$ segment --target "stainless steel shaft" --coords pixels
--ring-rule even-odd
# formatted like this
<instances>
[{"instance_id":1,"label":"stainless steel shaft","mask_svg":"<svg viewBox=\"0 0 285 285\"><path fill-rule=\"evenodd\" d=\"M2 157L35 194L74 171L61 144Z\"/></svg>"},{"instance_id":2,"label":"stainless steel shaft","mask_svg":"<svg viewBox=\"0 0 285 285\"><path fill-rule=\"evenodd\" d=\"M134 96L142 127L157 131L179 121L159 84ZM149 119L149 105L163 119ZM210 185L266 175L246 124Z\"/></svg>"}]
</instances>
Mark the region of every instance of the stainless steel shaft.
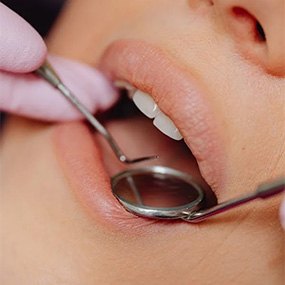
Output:
<instances>
[{"instance_id":1,"label":"stainless steel shaft","mask_svg":"<svg viewBox=\"0 0 285 285\"><path fill-rule=\"evenodd\" d=\"M188 214L190 215L184 219L190 222L199 222L208 218L224 212L228 211L241 205L245 204L258 198L265 199L283 192L285 189L285 178L283 178L271 183L262 184L256 191L237 198L235 198L219 204L208 209L201 210Z\"/></svg>"},{"instance_id":2,"label":"stainless steel shaft","mask_svg":"<svg viewBox=\"0 0 285 285\"><path fill-rule=\"evenodd\" d=\"M157 158L157 156L149 156L132 159L130 159L125 155L116 142L112 136L107 130L89 111L78 99L69 89L62 81L58 75L52 67L48 62L47 62L34 72L46 80L50 84L59 90L61 94L71 102L83 115L87 120L107 141L117 157L121 162L129 164Z\"/></svg>"}]
</instances>

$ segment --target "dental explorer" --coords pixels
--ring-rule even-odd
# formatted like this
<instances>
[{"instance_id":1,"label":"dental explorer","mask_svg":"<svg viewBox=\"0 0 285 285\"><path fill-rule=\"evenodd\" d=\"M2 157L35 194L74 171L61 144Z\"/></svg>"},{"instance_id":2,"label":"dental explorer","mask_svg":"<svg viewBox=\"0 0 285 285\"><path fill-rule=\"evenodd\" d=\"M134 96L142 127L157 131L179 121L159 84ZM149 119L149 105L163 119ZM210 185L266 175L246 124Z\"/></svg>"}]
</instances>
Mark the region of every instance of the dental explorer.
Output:
<instances>
[{"instance_id":1,"label":"dental explorer","mask_svg":"<svg viewBox=\"0 0 285 285\"><path fill-rule=\"evenodd\" d=\"M40 68L35 71L36 75L37 74L47 81L47 82L60 91L60 93L68 99L84 116L89 122L106 140L119 160L123 163L129 164L136 163L157 158L157 156L150 156L137 158L133 159L129 159L123 152L118 145L112 136L107 130L88 110L69 89L62 81L49 62L45 62Z\"/></svg>"}]
</instances>

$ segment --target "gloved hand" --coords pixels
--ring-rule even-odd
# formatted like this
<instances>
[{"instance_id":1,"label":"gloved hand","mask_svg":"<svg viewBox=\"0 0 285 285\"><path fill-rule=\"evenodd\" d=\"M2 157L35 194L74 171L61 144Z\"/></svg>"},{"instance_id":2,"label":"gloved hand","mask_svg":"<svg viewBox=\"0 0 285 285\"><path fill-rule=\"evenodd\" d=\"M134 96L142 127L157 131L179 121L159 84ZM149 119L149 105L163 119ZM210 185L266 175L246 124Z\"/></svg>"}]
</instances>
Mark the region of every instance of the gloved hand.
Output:
<instances>
[{"instance_id":1,"label":"gloved hand","mask_svg":"<svg viewBox=\"0 0 285 285\"><path fill-rule=\"evenodd\" d=\"M110 107L117 98L117 94L100 72L86 65L73 61L53 56L47 56L47 49L45 43L37 32L23 19L0 2L0 110L37 119L50 121L65 120L69 120L81 118L81 114L54 88L42 79L31 72L38 68L47 58L64 82L78 97L83 104L93 113L99 109L104 110Z\"/></svg>"}]
</instances>

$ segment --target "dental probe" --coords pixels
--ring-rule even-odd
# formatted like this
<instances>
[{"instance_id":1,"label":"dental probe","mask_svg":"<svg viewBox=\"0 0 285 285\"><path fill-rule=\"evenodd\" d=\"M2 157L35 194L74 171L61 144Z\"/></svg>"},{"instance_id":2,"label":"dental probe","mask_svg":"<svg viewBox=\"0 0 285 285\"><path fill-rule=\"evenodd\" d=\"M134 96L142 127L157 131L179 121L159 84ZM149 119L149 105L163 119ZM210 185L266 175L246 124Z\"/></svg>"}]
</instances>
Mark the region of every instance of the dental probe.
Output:
<instances>
[{"instance_id":1,"label":"dental probe","mask_svg":"<svg viewBox=\"0 0 285 285\"><path fill-rule=\"evenodd\" d=\"M242 205L259 198L266 199L278 194L282 193L285 189L285 180L284 178L270 183L266 183L259 186L256 191L244 195L240 197L231 199L204 210L195 211L189 214L184 220L195 223L200 222L212 216L225 212L234 208Z\"/></svg>"},{"instance_id":2,"label":"dental probe","mask_svg":"<svg viewBox=\"0 0 285 285\"><path fill-rule=\"evenodd\" d=\"M157 156L142 157L134 159L129 159L123 152L119 147L112 136L102 124L96 119L78 99L69 89L62 81L51 65L46 61L39 69L34 72L39 75L54 87L60 91L60 93L68 99L84 116L89 122L106 140L109 144L112 149L119 160L123 163L129 164L136 163L157 158Z\"/></svg>"}]
</instances>

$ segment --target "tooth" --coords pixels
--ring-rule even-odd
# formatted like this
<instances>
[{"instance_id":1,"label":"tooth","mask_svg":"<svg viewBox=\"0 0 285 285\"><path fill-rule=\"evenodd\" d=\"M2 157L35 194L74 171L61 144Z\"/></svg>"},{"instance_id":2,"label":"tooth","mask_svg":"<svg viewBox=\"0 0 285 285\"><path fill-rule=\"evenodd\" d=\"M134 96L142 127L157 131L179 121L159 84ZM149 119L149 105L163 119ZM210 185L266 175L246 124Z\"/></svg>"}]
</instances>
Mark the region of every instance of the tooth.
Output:
<instances>
[{"instance_id":1,"label":"tooth","mask_svg":"<svg viewBox=\"0 0 285 285\"><path fill-rule=\"evenodd\" d=\"M140 111L148 117L152 119L154 118L153 123L160 131L171 138L175 140L179 140L183 139L183 138L179 131L171 119L163 113L150 95L146 93L136 89L133 86L126 82L121 80L118 80L113 83L116 87L125 89L129 92L129 96L133 101Z\"/></svg>"},{"instance_id":2,"label":"tooth","mask_svg":"<svg viewBox=\"0 0 285 285\"><path fill-rule=\"evenodd\" d=\"M114 86L118 88L130 89L134 89L134 87L127 82L122 80L117 80L114 82Z\"/></svg>"},{"instance_id":3,"label":"tooth","mask_svg":"<svg viewBox=\"0 0 285 285\"><path fill-rule=\"evenodd\" d=\"M132 86L132 85L125 81L121 80L117 80L114 82L114 86L120 89L126 89L128 93L128 96L131 100L133 96L133 95L136 90L136 88Z\"/></svg>"},{"instance_id":4,"label":"tooth","mask_svg":"<svg viewBox=\"0 0 285 285\"><path fill-rule=\"evenodd\" d=\"M141 111L143 113L148 117L150 118L154 118L153 124L162 132L166 135L175 140L180 140L183 138L179 131L171 119L163 113L155 102L150 95L139 90L136 90L132 98L135 104Z\"/></svg>"},{"instance_id":5,"label":"tooth","mask_svg":"<svg viewBox=\"0 0 285 285\"><path fill-rule=\"evenodd\" d=\"M156 115L154 120L153 123L160 131L171 138L175 140L180 140L183 138L179 131L171 119L163 113L161 111L160 113Z\"/></svg>"},{"instance_id":6,"label":"tooth","mask_svg":"<svg viewBox=\"0 0 285 285\"><path fill-rule=\"evenodd\" d=\"M151 118L155 118L155 117L160 111L158 106L154 101L150 95L139 90L136 90L132 98L135 104L138 108L143 113L148 117Z\"/></svg>"}]
</instances>

